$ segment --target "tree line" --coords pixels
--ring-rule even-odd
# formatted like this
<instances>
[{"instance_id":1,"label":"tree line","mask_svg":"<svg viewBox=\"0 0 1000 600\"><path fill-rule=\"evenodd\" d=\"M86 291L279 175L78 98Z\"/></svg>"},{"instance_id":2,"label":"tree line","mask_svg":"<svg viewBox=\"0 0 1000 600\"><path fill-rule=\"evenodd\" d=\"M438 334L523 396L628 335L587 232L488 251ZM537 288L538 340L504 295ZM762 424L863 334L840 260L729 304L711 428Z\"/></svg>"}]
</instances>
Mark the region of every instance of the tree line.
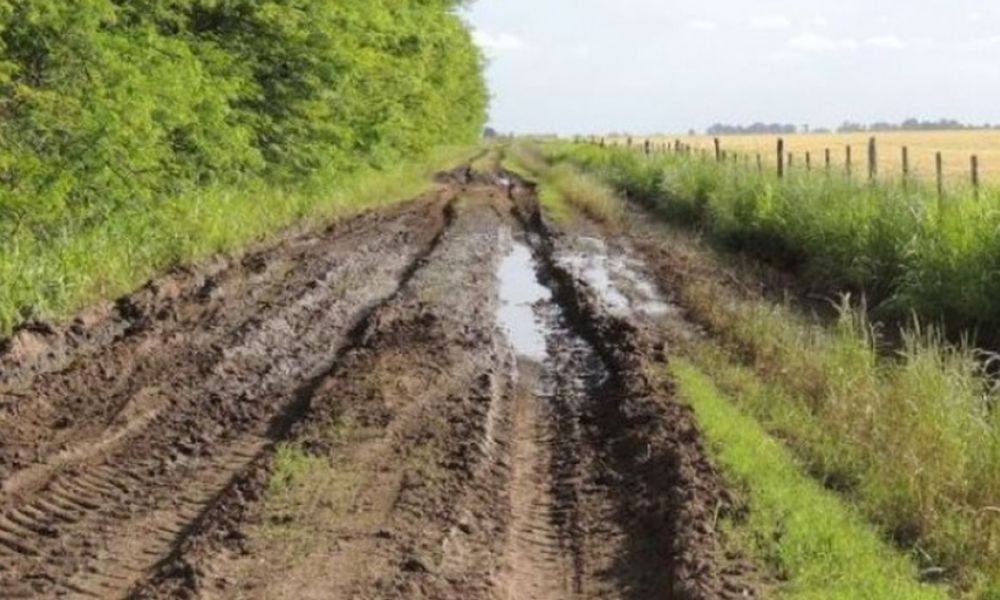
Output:
<instances>
[{"instance_id":1,"label":"tree line","mask_svg":"<svg viewBox=\"0 0 1000 600\"><path fill-rule=\"evenodd\" d=\"M877 132L898 131L937 131L979 129L1000 129L1000 124L992 125L988 123L979 125L966 124L954 119L924 120L910 118L898 123L893 123L882 121L868 124L846 121L834 130L838 133ZM812 128L808 125L797 126L792 124L758 122L750 125L733 125L718 123L712 125L705 130L706 135L783 135L799 133L830 133L831 129L823 128Z\"/></svg>"},{"instance_id":2,"label":"tree line","mask_svg":"<svg viewBox=\"0 0 1000 600\"><path fill-rule=\"evenodd\" d=\"M379 166L426 151L435 145L472 141L481 133L487 100L480 54L454 10L461 0L73 0L0 0L0 223L34 226L41 232L67 219L98 220L111 211L166 199L199 186L235 183L250 177L293 187L316 175L343 173L365 166Z\"/></svg>"}]
</instances>

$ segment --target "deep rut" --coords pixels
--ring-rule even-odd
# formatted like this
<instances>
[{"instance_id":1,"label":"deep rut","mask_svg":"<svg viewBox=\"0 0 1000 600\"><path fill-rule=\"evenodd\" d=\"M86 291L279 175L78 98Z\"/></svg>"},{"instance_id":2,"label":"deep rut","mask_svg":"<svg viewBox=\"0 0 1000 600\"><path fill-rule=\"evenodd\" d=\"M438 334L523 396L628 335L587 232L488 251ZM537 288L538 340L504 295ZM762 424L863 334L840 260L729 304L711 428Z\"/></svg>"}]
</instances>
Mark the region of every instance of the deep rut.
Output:
<instances>
[{"instance_id":1,"label":"deep rut","mask_svg":"<svg viewBox=\"0 0 1000 600\"><path fill-rule=\"evenodd\" d=\"M579 569L572 551L567 545L556 524L557 506L549 475L552 458L549 448L552 434L548 431L538 413L537 401L532 390L515 391L514 426L512 441L510 500L510 541L506 550L507 569L505 597L537 600L567 598L579 590Z\"/></svg>"}]
</instances>

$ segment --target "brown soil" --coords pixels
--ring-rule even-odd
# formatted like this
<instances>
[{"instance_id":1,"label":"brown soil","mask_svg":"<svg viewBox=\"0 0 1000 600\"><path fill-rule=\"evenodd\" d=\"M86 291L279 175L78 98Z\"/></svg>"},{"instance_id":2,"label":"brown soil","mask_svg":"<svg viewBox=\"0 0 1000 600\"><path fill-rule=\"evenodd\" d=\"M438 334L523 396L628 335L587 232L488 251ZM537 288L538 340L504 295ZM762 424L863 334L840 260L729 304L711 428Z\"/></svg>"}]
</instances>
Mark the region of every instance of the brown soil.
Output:
<instances>
[{"instance_id":1,"label":"brown soil","mask_svg":"<svg viewBox=\"0 0 1000 600\"><path fill-rule=\"evenodd\" d=\"M236 260L224 260L168 274L135 294L62 327L33 324L6 342L0 359L0 597L543 599L554 598L735 598L755 595L744 568L724 558L713 522L729 500L703 450L692 414L646 373L670 354L658 338L676 314L615 308L570 259L582 234L601 237L602 231L552 232L539 213L533 189L509 174L483 175L464 168L441 178L437 192L390 210L365 214L316 234L295 236ZM548 293L531 306L544 341L544 357L527 357L498 322L504 285L497 268L516 247L530 251L530 278ZM617 286L629 302L642 302L642 281ZM610 240L607 252L627 255L628 245Z\"/></svg>"}]
</instances>

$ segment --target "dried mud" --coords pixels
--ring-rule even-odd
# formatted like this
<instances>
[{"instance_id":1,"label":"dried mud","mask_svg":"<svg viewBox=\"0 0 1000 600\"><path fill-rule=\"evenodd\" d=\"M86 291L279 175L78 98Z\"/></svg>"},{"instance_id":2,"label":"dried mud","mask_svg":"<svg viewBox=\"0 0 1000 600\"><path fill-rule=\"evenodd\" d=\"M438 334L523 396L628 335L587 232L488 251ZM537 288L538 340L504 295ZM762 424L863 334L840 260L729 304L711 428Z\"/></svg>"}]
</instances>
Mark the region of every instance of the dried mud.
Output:
<instances>
[{"instance_id":1,"label":"dried mud","mask_svg":"<svg viewBox=\"0 0 1000 600\"><path fill-rule=\"evenodd\" d=\"M713 522L729 500L703 450L693 417L649 371L670 356L659 335L678 314L642 276L643 265L619 241L601 242L602 231L555 232L544 222L532 186L507 173L483 174L463 169L440 177L437 192L390 210L361 215L323 232L286 239L236 261L221 260L168 275L116 304L98 309L63 328L38 324L26 327L5 344L0 361L0 597L541 599L556 598L741 598L755 595L745 567L724 557Z\"/></svg>"}]
</instances>

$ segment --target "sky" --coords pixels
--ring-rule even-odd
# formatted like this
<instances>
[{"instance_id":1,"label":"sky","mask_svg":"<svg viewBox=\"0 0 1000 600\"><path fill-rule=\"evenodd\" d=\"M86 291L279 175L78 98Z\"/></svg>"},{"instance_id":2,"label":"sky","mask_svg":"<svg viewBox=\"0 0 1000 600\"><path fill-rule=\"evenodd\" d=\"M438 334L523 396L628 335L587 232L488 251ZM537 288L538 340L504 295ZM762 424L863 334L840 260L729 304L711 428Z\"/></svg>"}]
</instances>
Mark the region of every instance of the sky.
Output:
<instances>
[{"instance_id":1,"label":"sky","mask_svg":"<svg viewBox=\"0 0 1000 600\"><path fill-rule=\"evenodd\" d=\"M843 122L901 121L909 116L926 119L953 118L970 123L1000 122L1000 0L478 0L462 12L488 59L488 79L493 96L490 123L501 132L578 134L620 132L643 133L700 131L714 123L747 124L760 121L833 128Z\"/></svg>"}]
</instances>

